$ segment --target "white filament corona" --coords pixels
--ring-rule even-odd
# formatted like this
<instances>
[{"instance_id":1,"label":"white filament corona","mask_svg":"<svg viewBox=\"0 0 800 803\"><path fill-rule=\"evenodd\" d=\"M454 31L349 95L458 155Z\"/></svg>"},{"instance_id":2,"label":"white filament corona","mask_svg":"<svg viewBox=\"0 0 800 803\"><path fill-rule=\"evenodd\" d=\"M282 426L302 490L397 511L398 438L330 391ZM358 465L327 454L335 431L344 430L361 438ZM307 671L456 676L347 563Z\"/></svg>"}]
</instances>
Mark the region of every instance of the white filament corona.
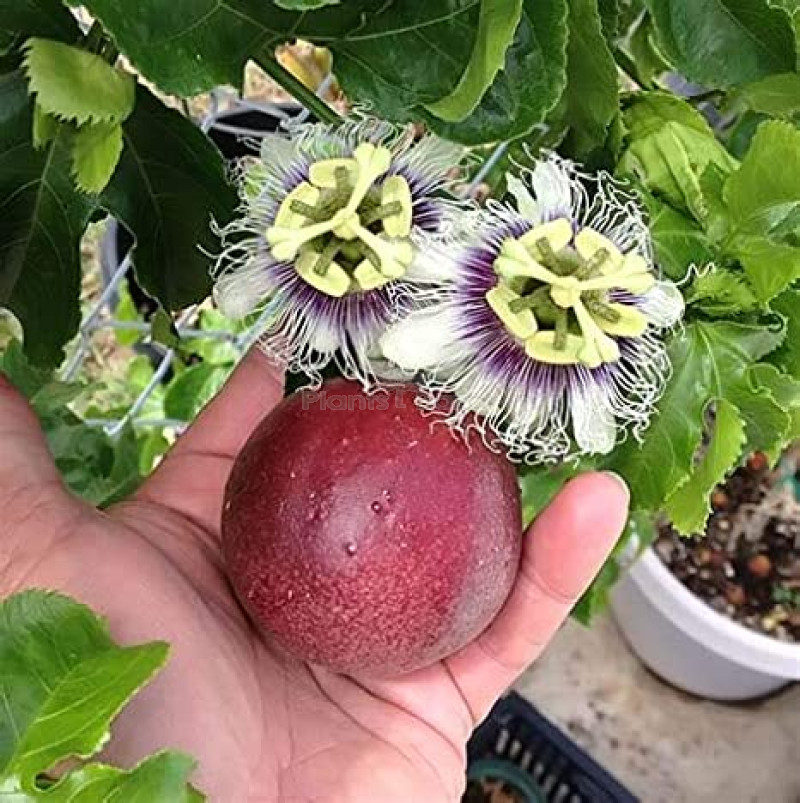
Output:
<instances>
[{"instance_id":1,"label":"white filament corona","mask_svg":"<svg viewBox=\"0 0 800 803\"><path fill-rule=\"evenodd\" d=\"M635 195L606 174L585 175L572 163L554 155L507 181L516 207L493 202L486 212L472 214L471 233L457 249L431 245L425 259L435 265L442 284L424 307L412 310L385 333L380 343L387 358L411 374L422 374L425 407L439 412L446 393L455 398L443 415L456 430L478 429L488 444L503 449L514 459L547 463L579 454L608 453L627 430L638 438L648 423L671 369L662 336L683 315L683 297L674 285L656 278L651 242L643 211ZM545 314L567 321L570 330L554 331Z\"/></svg>"},{"instance_id":2,"label":"white filament corona","mask_svg":"<svg viewBox=\"0 0 800 803\"><path fill-rule=\"evenodd\" d=\"M217 230L224 243L213 270L215 300L224 313L237 319L258 311L264 325L260 343L265 351L294 371L304 372L318 382L321 370L333 360L344 374L370 385L382 361L376 342L387 327L412 306L417 294L432 281L419 254L423 241L451 237L464 204L449 195L454 172L463 159L464 149L431 136L416 137L414 131L367 117L335 126L316 124L290 125L286 130L264 137L259 158L242 161L235 171L240 190L240 209L236 219ZM291 211L299 203L307 208L324 194L338 168L345 183L343 222L302 219ZM370 224L356 204L369 192L373 194L372 209L385 202L390 184L397 198L393 205L404 210L401 222L390 229L385 223ZM332 256L322 253L333 238L342 248ZM315 226L322 231L318 238L310 237Z\"/></svg>"}]
</instances>

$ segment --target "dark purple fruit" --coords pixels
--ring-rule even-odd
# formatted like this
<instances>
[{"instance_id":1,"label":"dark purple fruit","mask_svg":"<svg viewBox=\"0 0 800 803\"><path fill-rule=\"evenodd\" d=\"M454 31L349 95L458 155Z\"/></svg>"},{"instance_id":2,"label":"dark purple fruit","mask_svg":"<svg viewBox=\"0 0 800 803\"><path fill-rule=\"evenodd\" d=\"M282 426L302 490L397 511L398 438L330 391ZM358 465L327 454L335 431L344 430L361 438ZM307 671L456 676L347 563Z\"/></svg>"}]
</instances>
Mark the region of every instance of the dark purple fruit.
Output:
<instances>
[{"instance_id":1,"label":"dark purple fruit","mask_svg":"<svg viewBox=\"0 0 800 803\"><path fill-rule=\"evenodd\" d=\"M223 547L228 574L244 607L259 626L295 656L342 672L385 676L409 671L439 660L470 642L491 622L508 596L518 568L521 534L519 493L514 469L503 456L490 451L475 437L469 446L414 405L417 389L411 385L367 397L355 383L334 379L317 392L305 390L283 401L258 427L237 458L227 489L222 523Z\"/></svg>"}]
</instances>

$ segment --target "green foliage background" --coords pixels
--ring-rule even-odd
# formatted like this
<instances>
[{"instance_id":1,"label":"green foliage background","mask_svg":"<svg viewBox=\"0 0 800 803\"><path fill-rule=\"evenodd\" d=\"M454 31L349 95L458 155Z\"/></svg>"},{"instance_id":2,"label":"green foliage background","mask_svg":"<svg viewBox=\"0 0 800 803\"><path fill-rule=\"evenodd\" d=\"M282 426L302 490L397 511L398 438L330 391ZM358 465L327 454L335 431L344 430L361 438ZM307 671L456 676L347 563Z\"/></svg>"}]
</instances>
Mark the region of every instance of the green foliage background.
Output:
<instances>
[{"instance_id":1,"label":"green foliage background","mask_svg":"<svg viewBox=\"0 0 800 803\"><path fill-rule=\"evenodd\" d=\"M299 37L330 50L336 77L349 98L391 121L416 122L482 153L495 142L511 141L505 158L487 178L496 194L503 194L502 170L548 148L630 181L648 207L657 263L662 273L680 284L687 303L686 318L667 343L674 371L655 417L641 439L630 438L605 460L520 472L527 515L533 517L568 477L585 467L617 470L630 484L634 511L627 534L647 543L654 513L665 512L682 533L702 532L709 512L708 495L750 451L759 450L776 459L784 445L800 434L800 260L800 3L796 0L428 0L424 3L375 0L145 0L89 0L82 7L96 22L83 29L60 0L0 0L0 306L11 311L22 326L24 346L12 341L0 358L0 367L28 395L42 420L56 461L71 488L96 504L107 505L130 491L169 445L169 432L124 430L112 437L83 419L117 419L153 375L146 356L132 360L123 377L97 385L58 382L57 372L81 319L81 242L89 224L112 214L134 235L137 281L160 305L152 335L173 342L170 313L205 299L209 291L207 252L216 246L209 222L225 223L234 213L236 198L215 145L164 98L187 98L224 83L240 88L246 62L253 60L326 120L334 114L277 63L274 49ZM229 341L179 342L174 377L151 396L146 413L188 422L219 388L238 355ZM85 613L69 613L61 600L30 597L0 609L0 633L14 604L21 622L75 615L82 633L100 633ZM0 756L0 789L15 789L48 767L26 765L18 744L13 755ZM617 574L624 541L578 609L584 619L600 606ZM155 776L177 778L183 795L188 764L155 758ZM124 658L100 635L91 643L113 663ZM207 309L199 326L220 329L231 326ZM19 660L0 640L0 680L7 663ZM138 321L130 300L123 297L117 315ZM124 700L109 703L109 718Z\"/></svg>"}]
</instances>

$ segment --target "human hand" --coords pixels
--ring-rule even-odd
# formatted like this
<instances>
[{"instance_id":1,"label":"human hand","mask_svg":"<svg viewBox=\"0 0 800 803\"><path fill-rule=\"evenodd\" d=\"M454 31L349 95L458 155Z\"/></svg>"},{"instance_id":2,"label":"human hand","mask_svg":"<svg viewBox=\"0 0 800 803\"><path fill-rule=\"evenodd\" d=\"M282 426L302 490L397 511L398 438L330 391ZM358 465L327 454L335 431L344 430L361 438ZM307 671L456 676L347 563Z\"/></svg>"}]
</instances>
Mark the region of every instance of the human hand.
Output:
<instances>
[{"instance_id":1,"label":"human hand","mask_svg":"<svg viewBox=\"0 0 800 803\"><path fill-rule=\"evenodd\" d=\"M520 574L508 601L492 625L471 644L439 664L390 680L352 679L294 660L253 629L233 595L222 569L219 526L224 487L236 454L260 419L282 398L282 379L259 352L252 352L140 490L129 500L101 512L72 497L62 485L37 422L23 398L0 377L0 598L30 587L56 588L78 599L108 618L113 636L124 644L163 638L172 645L172 658L163 673L133 701L117 722L107 758L126 766L163 747L182 749L197 758L200 767L192 781L214 801L225 803L398 803L459 800L465 780L465 745L472 730L507 686L538 656L603 562L621 532L627 513L627 490L614 476L588 473L571 481L525 534Z\"/></svg>"}]
</instances>

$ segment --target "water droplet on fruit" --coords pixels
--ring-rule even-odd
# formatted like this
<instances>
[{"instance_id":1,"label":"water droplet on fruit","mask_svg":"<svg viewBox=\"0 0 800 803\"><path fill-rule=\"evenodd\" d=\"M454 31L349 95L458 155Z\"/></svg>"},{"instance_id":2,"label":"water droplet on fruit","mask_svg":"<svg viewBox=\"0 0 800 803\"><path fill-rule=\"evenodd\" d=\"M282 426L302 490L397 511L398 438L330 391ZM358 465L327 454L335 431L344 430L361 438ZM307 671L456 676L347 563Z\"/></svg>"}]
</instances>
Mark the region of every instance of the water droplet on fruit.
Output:
<instances>
[{"instance_id":1,"label":"water droplet on fruit","mask_svg":"<svg viewBox=\"0 0 800 803\"><path fill-rule=\"evenodd\" d=\"M290 479L295 479L297 475L295 471L291 470L289 474Z\"/></svg>"},{"instance_id":2,"label":"water droplet on fruit","mask_svg":"<svg viewBox=\"0 0 800 803\"><path fill-rule=\"evenodd\" d=\"M349 556L354 556L357 551L357 545L353 542L348 542L345 546L345 550Z\"/></svg>"},{"instance_id":3,"label":"water droplet on fruit","mask_svg":"<svg viewBox=\"0 0 800 803\"><path fill-rule=\"evenodd\" d=\"M231 507L232 504L231 500L227 500L225 503L224 508L225 511L229 511Z\"/></svg>"},{"instance_id":4,"label":"water droplet on fruit","mask_svg":"<svg viewBox=\"0 0 800 803\"><path fill-rule=\"evenodd\" d=\"M387 503L390 503L392 500L392 495L390 491L391 490L386 489L384 490L383 491L383 496Z\"/></svg>"},{"instance_id":5,"label":"water droplet on fruit","mask_svg":"<svg viewBox=\"0 0 800 803\"><path fill-rule=\"evenodd\" d=\"M375 501L371 503L370 507L373 512L373 513L378 514L382 512L382 506L379 501Z\"/></svg>"},{"instance_id":6,"label":"water droplet on fruit","mask_svg":"<svg viewBox=\"0 0 800 803\"><path fill-rule=\"evenodd\" d=\"M292 600L294 595L294 591L292 589L288 589L286 596L288 601Z\"/></svg>"},{"instance_id":7,"label":"water droplet on fruit","mask_svg":"<svg viewBox=\"0 0 800 803\"><path fill-rule=\"evenodd\" d=\"M311 502L315 501L317 497L317 493L314 491L310 491L308 497L308 501Z\"/></svg>"},{"instance_id":8,"label":"water droplet on fruit","mask_svg":"<svg viewBox=\"0 0 800 803\"><path fill-rule=\"evenodd\" d=\"M341 446L343 447L347 447L350 443L350 439L346 437L343 437L341 441Z\"/></svg>"}]
</instances>

